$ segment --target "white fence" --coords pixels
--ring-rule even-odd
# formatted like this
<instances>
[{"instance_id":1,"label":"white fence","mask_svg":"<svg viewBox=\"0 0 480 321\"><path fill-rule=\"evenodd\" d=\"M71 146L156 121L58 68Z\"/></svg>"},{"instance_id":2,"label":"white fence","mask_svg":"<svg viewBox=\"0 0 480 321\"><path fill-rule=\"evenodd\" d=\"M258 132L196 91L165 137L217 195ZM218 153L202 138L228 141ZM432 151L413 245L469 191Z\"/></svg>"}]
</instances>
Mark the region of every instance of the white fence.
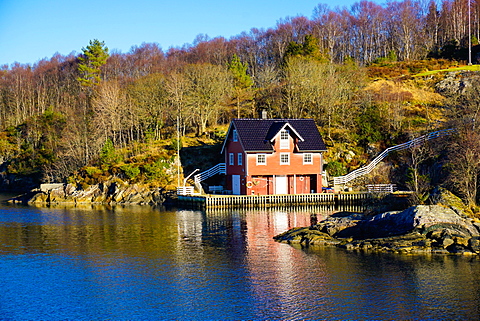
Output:
<instances>
[{"instance_id":1,"label":"white fence","mask_svg":"<svg viewBox=\"0 0 480 321\"><path fill-rule=\"evenodd\" d=\"M219 163L211 168L194 176L195 185L196 184L198 184L202 181L208 178L218 174L226 174L226 164L224 163Z\"/></svg>"},{"instance_id":2,"label":"white fence","mask_svg":"<svg viewBox=\"0 0 480 321\"><path fill-rule=\"evenodd\" d=\"M208 178L218 174L226 174L226 163L219 163L211 168L194 176L194 181L195 185L201 192L201 187L200 182ZM194 188L193 186L181 186L177 188L177 195L195 195ZM221 192L224 188L220 186L213 187L214 192Z\"/></svg>"},{"instance_id":3,"label":"white fence","mask_svg":"<svg viewBox=\"0 0 480 321\"><path fill-rule=\"evenodd\" d=\"M181 186L177 187L177 195L194 195L194 187L192 186Z\"/></svg>"},{"instance_id":4,"label":"white fence","mask_svg":"<svg viewBox=\"0 0 480 321\"><path fill-rule=\"evenodd\" d=\"M344 185L349 182L361 176L368 174L391 152L395 151L399 151L415 147L424 143L429 140L450 135L456 130L454 129L446 129L427 134L414 139L405 143L390 147L386 149L379 155L368 165L358 169L346 175L338 177L334 177L334 185Z\"/></svg>"},{"instance_id":5,"label":"white fence","mask_svg":"<svg viewBox=\"0 0 480 321\"><path fill-rule=\"evenodd\" d=\"M371 184L366 186L369 193L393 193L396 189L396 185L394 184Z\"/></svg>"}]
</instances>

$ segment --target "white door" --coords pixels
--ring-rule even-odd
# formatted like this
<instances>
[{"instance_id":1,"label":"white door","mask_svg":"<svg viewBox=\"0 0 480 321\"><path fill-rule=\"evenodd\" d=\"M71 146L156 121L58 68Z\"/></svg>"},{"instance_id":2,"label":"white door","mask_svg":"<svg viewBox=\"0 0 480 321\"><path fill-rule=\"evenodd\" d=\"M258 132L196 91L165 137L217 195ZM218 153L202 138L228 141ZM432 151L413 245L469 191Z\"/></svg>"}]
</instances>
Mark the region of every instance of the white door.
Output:
<instances>
[{"instance_id":1,"label":"white door","mask_svg":"<svg viewBox=\"0 0 480 321\"><path fill-rule=\"evenodd\" d=\"M235 195L240 195L240 175L232 175L232 194Z\"/></svg>"},{"instance_id":2,"label":"white door","mask_svg":"<svg viewBox=\"0 0 480 321\"><path fill-rule=\"evenodd\" d=\"M276 176L275 179L275 194L288 194L288 181L287 176Z\"/></svg>"}]
</instances>

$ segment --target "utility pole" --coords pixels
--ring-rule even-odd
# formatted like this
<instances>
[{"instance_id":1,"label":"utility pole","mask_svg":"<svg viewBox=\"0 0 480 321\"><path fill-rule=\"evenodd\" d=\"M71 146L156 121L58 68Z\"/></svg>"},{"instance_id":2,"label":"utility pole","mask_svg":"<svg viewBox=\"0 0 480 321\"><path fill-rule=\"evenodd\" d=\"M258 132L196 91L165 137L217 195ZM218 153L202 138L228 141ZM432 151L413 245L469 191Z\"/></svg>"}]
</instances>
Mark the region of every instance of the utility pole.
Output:
<instances>
[{"instance_id":1,"label":"utility pole","mask_svg":"<svg viewBox=\"0 0 480 321\"><path fill-rule=\"evenodd\" d=\"M180 124L179 117L177 114L177 187L180 186L180 167L181 163L180 158Z\"/></svg>"},{"instance_id":2,"label":"utility pole","mask_svg":"<svg viewBox=\"0 0 480 321\"><path fill-rule=\"evenodd\" d=\"M472 65L471 50L471 0L467 0L468 2L468 32L469 46L469 50L468 65Z\"/></svg>"}]
</instances>

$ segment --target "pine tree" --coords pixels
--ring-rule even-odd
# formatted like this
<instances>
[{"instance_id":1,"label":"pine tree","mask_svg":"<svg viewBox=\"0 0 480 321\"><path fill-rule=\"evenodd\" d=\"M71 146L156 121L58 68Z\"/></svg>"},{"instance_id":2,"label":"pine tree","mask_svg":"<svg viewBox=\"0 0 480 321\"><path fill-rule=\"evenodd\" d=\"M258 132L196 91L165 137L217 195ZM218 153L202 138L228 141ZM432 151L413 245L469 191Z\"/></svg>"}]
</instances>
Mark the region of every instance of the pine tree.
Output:
<instances>
[{"instance_id":1,"label":"pine tree","mask_svg":"<svg viewBox=\"0 0 480 321\"><path fill-rule=\"evenodd\" d=\"M234 86L233 87L234 91L234 95L233 99L236 101L237 113L237 117L240 118L241 112L241 104L252 99L253 94L251 89L253 85L253 81L247 73L248 65L247 63L243 64L240 60L238 56L234 54L231 61L228 65L229 70L233 77Z\"/></svg>"},{"instance_id":2,"label":"pine tree","mask_svg":"<svg viewBox=\"0 0 480 321\"><path fill-rule=\"evenodd\" d=\"M248 88L252 86L253 82L250 76L247 74L248 64L242 64L242 63L239 58L236 54L234 54L231 61L228 66L230 71L233 75L234 81L236 87L244 88Z\"/></svg>"},{"instance_id":3,"label":"pine tree","mask_svg":"<svg viewBox=\"0 0 480 321\"><path fill-rule=\"evenodd\" d=\"M109 56L108 49L103 41L101 42L96 39L89 41L89 45L85 48L82 48L83 53L78 58L79 62L78 66L78 70L81 76L77 79L83 87L91 88L99 84L101 80L101 68L106 62Z\"/></svg>"},{"instance_id":4,"label":"pine tree","mask_svg":"<svg viewBox=\"0 0 480 321\"><path fill-rule=\"evenodd\" d=\"M284 57L284 61L287 62L289 58L294 57L303 57L307 59L312 59L326 64L329 60L328 54L320 50L318 43L318 39L312 35L306 34L303 43L298 43L294 41L290 42L287 47L285 53Z\"/></svg>"},{"instance_id":5,"label":"pine tree","mask_svg":"<svg viewBox=\"0 0 480 321\"><path fill-rule=\"evenodd\" d=\"M87 164L91 157L95 152L95 148L92 148L92 137L95 137L95 133L97 130L92 123L92 115L94 114L92 106L92 101L95 94L94 88L100 84L101 80L101 68L106 62L109 56L107 47L106 47L104 42L103 43L96 39L90 41L88 46L86 48L82 48L83 54L79 55L78 60L78 65L77 69L80 75L77 79L86 92L86 99L84 103L82 112L83 116L83 121L81 127L80 125L81 131L80 135L82 142L83 149L84 163Z\"/></svg>"}]
</instances>

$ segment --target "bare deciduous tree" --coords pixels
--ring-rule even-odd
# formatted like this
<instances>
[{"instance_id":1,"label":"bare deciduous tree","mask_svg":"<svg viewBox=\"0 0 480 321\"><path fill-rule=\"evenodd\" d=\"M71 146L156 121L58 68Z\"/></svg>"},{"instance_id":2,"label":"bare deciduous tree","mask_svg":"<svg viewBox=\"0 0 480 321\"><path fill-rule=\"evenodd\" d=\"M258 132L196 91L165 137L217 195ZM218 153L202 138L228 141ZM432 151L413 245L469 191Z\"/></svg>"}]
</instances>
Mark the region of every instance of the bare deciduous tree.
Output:
<instances>
[{"instance_id":1,"label":"bare deciduous tree","mask_svg":"<svg viewBox=\"0 0 480 321\"><path fill-rule=\"evenodd\" d=\"M192 119L197 129L197 134L200 135L206 132L207 125L210 123L215 123L221 111L221 107L227 94L232 88L231 79L225 67L207 64L188 65L185 71L185 76L188 82L188 88L187 99L190 110L194 117Z\"/></svg>"},{"instance_id":2,"label":"bare deciduous tree","mask_svg":"<svg viewBox=\"0 0 480 321\"><path fill-rule=\"evenodd\" d=\"M449 180L455 187L469 206L473 206L477 204L477 199L480 175L480 133L477 129L469 128L465 128L460 130L450 146L449 145L450 176Z\"/></svg>"},{"instance_id":3,"label":"bare deciduous tree","mask_svg":"<svg viewBox=\"0 0 480 321\"><path fill-rule=\"evenodd\" d=\"M118 81L103 82L97 90L97 96L92 100L93 112L93 127L95 131L92 136L97 137L102 145L109 138L112 140L113 144L118 146L123 141L121 133L122 131L122 117L125 113L125 98Z\"/></svg>"}]
</instances>

